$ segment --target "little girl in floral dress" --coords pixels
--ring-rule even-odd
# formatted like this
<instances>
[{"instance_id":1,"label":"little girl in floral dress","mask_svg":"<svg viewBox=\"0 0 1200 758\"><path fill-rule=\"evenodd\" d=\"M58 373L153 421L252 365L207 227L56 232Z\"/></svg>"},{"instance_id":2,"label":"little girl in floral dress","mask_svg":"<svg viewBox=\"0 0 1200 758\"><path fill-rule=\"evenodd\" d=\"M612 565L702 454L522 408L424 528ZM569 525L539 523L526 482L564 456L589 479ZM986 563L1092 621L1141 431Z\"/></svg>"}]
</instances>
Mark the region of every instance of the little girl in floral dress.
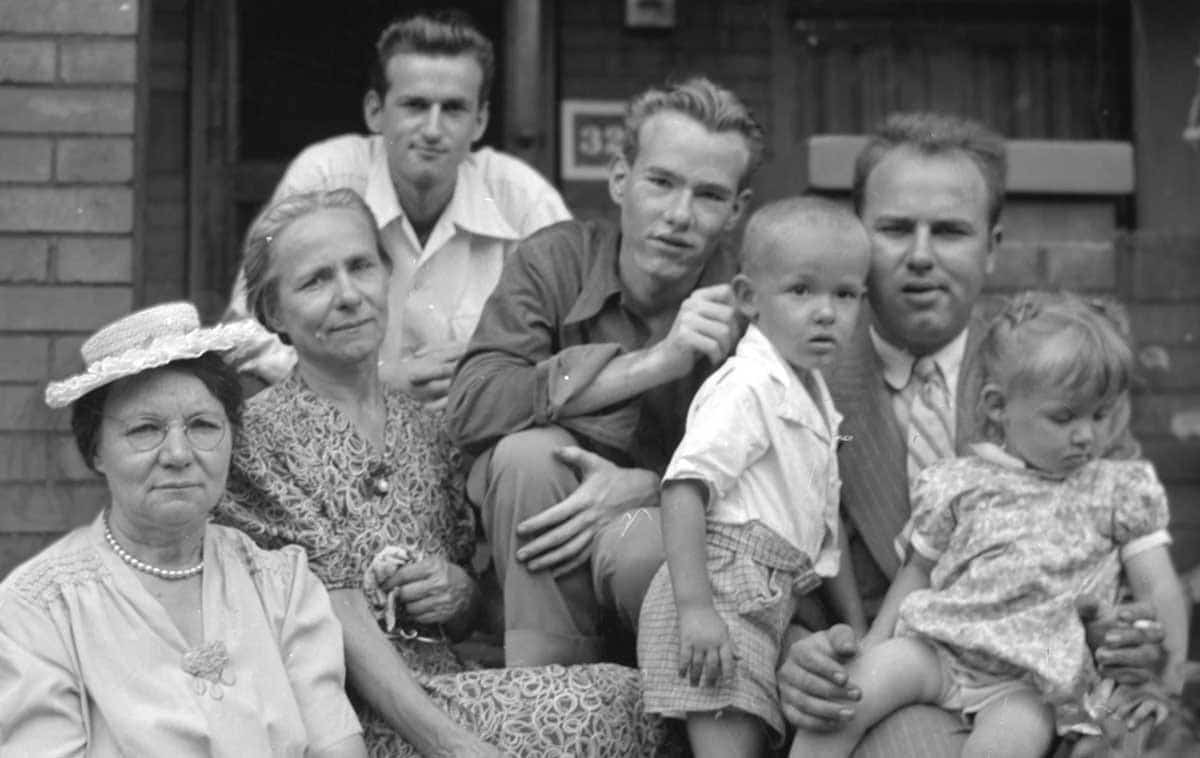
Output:
<instances>
[{"instance_id":1,"label":"little girl in floral dress","mask_svg":"<svg viewBox=\"0 0 1200 758\"><path fill-rule=\"evenodd\" d=\"M896 542L906 558L858 655L849 667L849 678L861 685L862 698L847 729L833 734L798 733L791 758L849 755L865 731L895 709L912 703L932 703L961 714L973 728L963 755L1042 756L1057 731L1089 731L1099 714L1090 712L1086 696L1098 678L1074 604L1084 593L1115 601L1121 569L1136 598L1152 602L1165 632L1167 692L1179 692L1179 665L1186 657L1187 619L1181 586L1168 554L1167 501L1150 462L1098 458L1111 436L1110 415L1124 403L1133 367L1132 352L1110 310L1068 294L1032 293L1017 297L992 325L979 350L985 381L980 400L986 441L973 446L973 455L940 461L926 468L913 483L911 519Z\"/></svg>"}]
</instances>

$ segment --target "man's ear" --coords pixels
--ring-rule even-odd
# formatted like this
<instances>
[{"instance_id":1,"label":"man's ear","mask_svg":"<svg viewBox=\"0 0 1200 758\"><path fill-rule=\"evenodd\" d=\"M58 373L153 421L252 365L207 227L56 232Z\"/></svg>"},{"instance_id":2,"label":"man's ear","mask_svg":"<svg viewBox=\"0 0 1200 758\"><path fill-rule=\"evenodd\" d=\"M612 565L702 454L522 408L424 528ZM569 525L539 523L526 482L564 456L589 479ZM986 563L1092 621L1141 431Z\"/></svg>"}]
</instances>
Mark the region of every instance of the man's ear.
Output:
<instances>
[{"instance_id":1,"label":"man's ear","mask_svg":"<svg viewBox=\"0 0 1200 758\"><path fill-rule=\"evenodd\" d=\"M734 200L733 212L725 224L724 229L728 231L735 228L748 206L754 192L749 188L745 188L738 193Z\"/></svg>"},{"instance_id":2,"label":"man's ear","mask_svg":"<svg viewBox=\"0 0 1200 758\"><path fill-rule=\"evenodd\" d=\"M986 274L990 275L994 272L996 255L1002 241L1003 233L1001 225L998 223L991 228L989 233L988 248L985 269Z\"/></svg>"},{"instance_id":3,"label":"man's ear","mask_svg":"<svg viewBox=\"0 0 1200 758\"><path fill-rule=\"evenodd\" d=\"M758 311L756 303L756 295L753 282L745 273L738 273L731 282L737 308L748 320L753 321L757 319Z\"/></svg>"},{"instance_id":4,"label":"man's ear","mask_svg":"<svg viewBox=\"0 0 1200 758\"><path fill-rule=\"evenodd\" d=\"M986 383L980 392L980 406L988 420L997 425L1002 425L1005 419L1006 399L1003 390L994 383Z\"/></svg>"},{"instance_id":5,"label":"man's ear","mask_svg":"<svg viewBox=\"0 0 1200 758\"><path fill-rule=\"evenodd\" d=\"M376 134L381 133L382 127L382 123L383 101L377 92L372 88L365 93L363 100L363 109L364 121L369 131Z\"/></svg>"},{"instance_id":6,"label":"man's ear","mask_svg":"<svg viewBox=\"0 0 1200 758\"><path fill-rule=\"evenodd\" d=\"M625 192L625 185L631 170L628 163L623 155L618 154L610 161L608 184L610 196L616 205L622 205Z\"/></svg>"},{"instance_id":7,"label":"man's ear","mask_svg":"<svg viewBox=\"0 0 1200 758\"><path fill-rule=\"evenodd\" d=\"M473 144L483 137L488 125L490 116L490 110L489 103L485 101L478 110L476 116L476 125L472 137L471 143Z\"/></svg>"}]
</instances>

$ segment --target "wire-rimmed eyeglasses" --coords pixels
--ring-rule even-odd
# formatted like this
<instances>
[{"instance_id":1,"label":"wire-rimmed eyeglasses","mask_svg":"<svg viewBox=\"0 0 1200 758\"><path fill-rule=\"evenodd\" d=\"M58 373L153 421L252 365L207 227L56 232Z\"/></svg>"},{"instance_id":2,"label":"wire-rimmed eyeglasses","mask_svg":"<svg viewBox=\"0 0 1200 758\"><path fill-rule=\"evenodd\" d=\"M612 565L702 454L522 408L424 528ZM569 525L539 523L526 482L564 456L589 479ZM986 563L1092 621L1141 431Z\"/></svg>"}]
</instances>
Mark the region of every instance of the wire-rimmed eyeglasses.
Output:
<instances>
[{"instance_id":1,"label":"wire-rimmed eyeglasses","mask_svg":"<svg viewBox=\"0 0 1200 758\"><path fill-rule=\"evenodd\" d=\"M119 434L135 452L147 452L157 449L166 439L169 430L172 424L182 423L185 438L194 449L202 451L210 451L216 449L225 438L229 424L223 417L213 414L204 413L191 416L181 422L151 417L140 417L133 420L129 420L106 416L116 424Z\"/></svg>"}]
</instances>

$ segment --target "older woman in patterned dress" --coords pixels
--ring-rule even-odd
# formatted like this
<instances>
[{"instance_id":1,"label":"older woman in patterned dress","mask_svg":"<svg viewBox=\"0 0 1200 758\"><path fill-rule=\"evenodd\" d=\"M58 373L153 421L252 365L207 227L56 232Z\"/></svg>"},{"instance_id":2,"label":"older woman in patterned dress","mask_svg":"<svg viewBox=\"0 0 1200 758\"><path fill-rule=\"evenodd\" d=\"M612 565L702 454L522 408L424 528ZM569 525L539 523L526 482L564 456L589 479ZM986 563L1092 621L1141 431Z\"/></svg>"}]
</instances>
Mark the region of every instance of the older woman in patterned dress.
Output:
<instances>
[{"instance_id":1,"label":"older woman in patterned dress","mask_svg":"<svg viewBox=\"0 0 1200 758\"><path fill-rule=\"evenodd\" d=\"M651 755L666 741L663 724L642 713L640 680L635 670L610 665L470 670L448 644L468 634L480 619L483 600L469 564L476 538L473 514L464 498L458 456L445 440L438 421L407 396L381 384L376 368L385 323L390 265L369 210L353 191L341 189L288 197L263 212L248 235L243 265L249 303L259 321L297 349L298 365L290 377L249 401L226 502L217 518L242 529L263 545L299 544L307 551L311 567L325 583L344 629L348 676L372 755Z\"/></svg>"}]
</instances>

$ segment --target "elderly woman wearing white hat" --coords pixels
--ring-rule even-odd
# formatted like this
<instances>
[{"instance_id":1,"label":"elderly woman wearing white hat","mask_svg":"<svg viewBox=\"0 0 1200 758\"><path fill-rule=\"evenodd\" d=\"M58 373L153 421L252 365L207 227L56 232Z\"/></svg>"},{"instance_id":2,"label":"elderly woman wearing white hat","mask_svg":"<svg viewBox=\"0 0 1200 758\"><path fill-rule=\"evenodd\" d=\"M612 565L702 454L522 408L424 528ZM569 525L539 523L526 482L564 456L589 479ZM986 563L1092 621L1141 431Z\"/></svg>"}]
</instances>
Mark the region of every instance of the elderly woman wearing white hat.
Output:
<instances>
[{"instance_id":1,"label":"elderly woman wearing white hat","mask_svg":"<svg viewBox=\"0 0 1200 758\"><path fill-rule=\"evenodd\" d=\"M386 318L390 267L369 209L353 191L342 189L287 197L264 211L249 231L243 261L248 303L259 320L296 349L298 363L290 376L253 397L247 405L244 431L234 452L228 500L223 501L216 518L243 529L266 547L290 543L304 546L315 573L325 582L345 633L348 680L361 699L359 711L369 751L376 756L486 756L653 756L664 743L665 728L658 718L643 714L638 671L613 665L473 670L449 644L479 625L483 597L470 568L476 537L473 514L464 497L461 461L441 430L440 420L407 395L382 385L377 366Z\"/></svg>"},{"instance_id":2,"label":"elderly woman wearing white hat","mask_svg":"<svg viewBox=\"0 0 1200 758\"><path fill-rule=\"evenodd\" d=\"M11 573L0 586L0 754L16 756L97 755L364 756L360 726L344 693L341 630L322 585L309 571L302 550L262 551L238 531L209 523L209 515L224 492L232 445L241 415L241 388L219 353L237 347L248 335L243 324L203 329L191 304L177 303L146 309L111 324L82 345L85 372L47 387L46 401L54 409L71 405L71 425L84 461L107 480L111 504L89 525L75 530Z\"/></svg>"}]
</instances>

